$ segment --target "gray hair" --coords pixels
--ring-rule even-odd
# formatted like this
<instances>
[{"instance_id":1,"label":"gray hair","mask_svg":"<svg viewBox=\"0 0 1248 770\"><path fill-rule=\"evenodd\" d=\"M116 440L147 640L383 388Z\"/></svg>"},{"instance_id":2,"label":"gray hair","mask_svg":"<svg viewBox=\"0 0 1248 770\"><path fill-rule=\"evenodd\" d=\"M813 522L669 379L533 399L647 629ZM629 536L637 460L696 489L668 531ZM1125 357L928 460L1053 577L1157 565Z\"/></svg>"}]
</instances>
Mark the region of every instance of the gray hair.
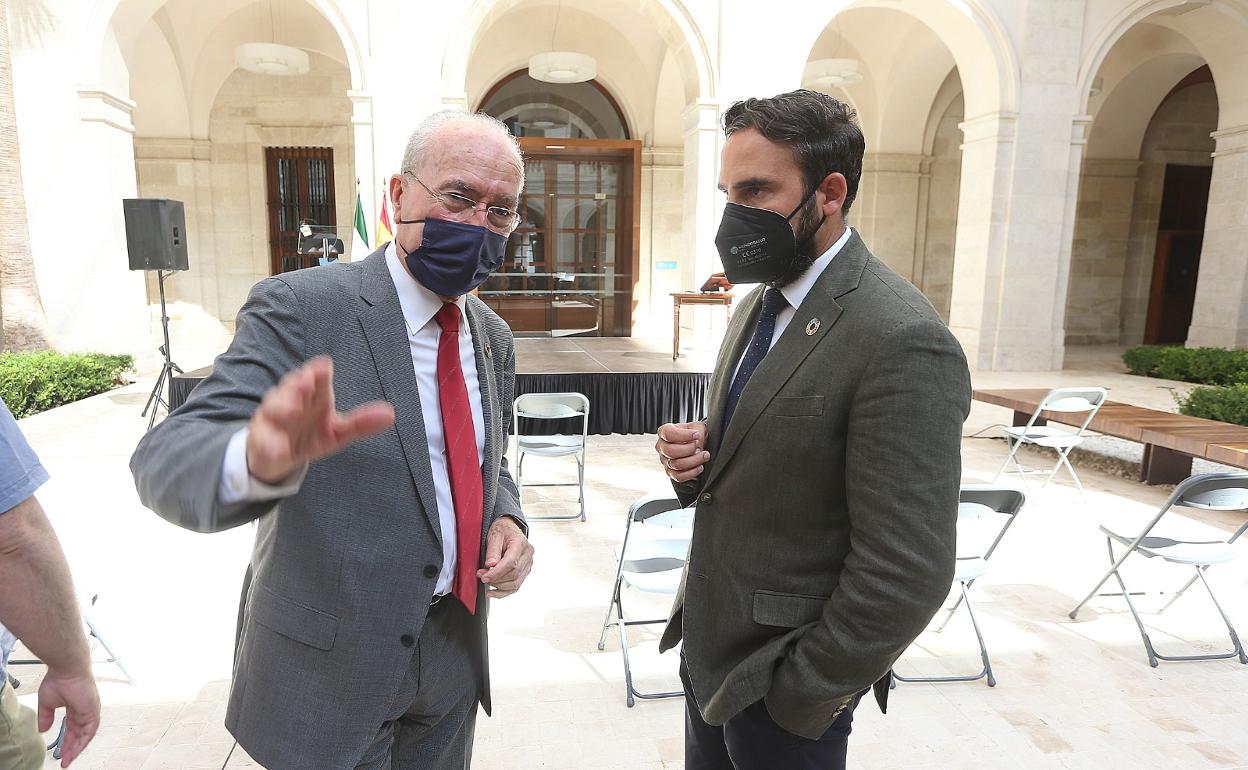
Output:
<instances>
[{"instance_id":1,"label":"gray hair","mask_svg":"<svg viewBox=\"0 0 1248 770\"><path fill-rule=\"evenodd\" d=\"M433 113L423 120L412 133L406 146L400 171L404 173L415 173L427 159L433 136L443 127L454 124L482 127L497 134L505 140L514 153L516 165L520 173L522 189L524 180L524 165L518 140L512 134L505 124L493 117L483 113L469 113L458 110L449 109Z\"/></svg>"}]
</instances>

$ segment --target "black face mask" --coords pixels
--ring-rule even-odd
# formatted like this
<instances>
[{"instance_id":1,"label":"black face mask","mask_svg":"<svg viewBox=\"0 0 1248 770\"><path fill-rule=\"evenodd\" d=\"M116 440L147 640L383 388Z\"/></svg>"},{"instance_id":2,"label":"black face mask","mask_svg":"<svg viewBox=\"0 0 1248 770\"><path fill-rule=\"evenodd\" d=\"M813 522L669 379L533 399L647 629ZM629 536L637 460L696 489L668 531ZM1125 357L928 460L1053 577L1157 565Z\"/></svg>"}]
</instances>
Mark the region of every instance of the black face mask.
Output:
<instances>
[{"instance_id":1,"label":"black face mask","mask_svg":"<svg viewBox=\"0 0 1248 770\"><path fill-rule=\"evenodd\" d=\"M714 240L729 283L774 283L791 276L800 258L797 239L789 222L815 195L817 189L810 192L787 217L773 211L731 203L726 204L720 227Z\"/></svg>"}]
</instances>

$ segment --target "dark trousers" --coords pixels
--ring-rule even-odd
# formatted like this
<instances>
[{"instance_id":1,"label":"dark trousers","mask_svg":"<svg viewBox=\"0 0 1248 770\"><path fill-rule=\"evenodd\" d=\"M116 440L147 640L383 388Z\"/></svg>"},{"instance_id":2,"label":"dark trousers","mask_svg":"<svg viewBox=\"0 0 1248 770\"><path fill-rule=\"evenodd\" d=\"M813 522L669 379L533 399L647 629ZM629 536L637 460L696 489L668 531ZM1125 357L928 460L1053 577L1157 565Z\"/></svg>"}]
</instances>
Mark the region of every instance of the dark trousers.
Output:
<instances>
[{"instance_id":1,"label":"dark trousers","mask_svg":"<svg viewBox=\"0 0 1248 770\"><path fill-rule=\"evenodd\" d=\"M470 767L476 714L478 706L479 674L475 660L477 647L475 621L459 601L449 595L431 609L422 632L413 649L412 662L388 719L380 726L376 737L355 770L463 770Z\"/></svg>"},{"instance_id":2,"label":"dark trousers","mask_svg":"<svg viewBox=\"0 0 1248 770\"><path fill-rule=\"evenodd\" d=\"M713 726L704 721L693 697L687 666L682 656L680 674L684 686L686 705L685 746L685 770L844 770L846 761L847 747L854 711L860 695L837 718L819 740L811 740L788 732L773 721L761 699L731 718L722 726Z\"/></svg>"}]
</instances>

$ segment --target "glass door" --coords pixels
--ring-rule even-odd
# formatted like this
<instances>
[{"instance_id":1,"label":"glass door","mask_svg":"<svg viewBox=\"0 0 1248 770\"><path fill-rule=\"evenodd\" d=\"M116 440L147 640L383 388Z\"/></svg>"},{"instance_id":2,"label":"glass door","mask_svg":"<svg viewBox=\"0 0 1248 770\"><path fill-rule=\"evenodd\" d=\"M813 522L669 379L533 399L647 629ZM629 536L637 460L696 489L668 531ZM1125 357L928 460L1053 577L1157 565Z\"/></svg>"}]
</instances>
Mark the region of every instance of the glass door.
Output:
<instances>
[{"instance_id":1,"label":"glass door","mask_svg":"<svg viewBox=\"0 0 1248 770\"><path fill-rule=\"evenodd\" d=\"M478 295L508 321L514 332L558 336L629 336L633 278L633 201L632 166L628 158L596 154L541 156L526 149L526 186L520 203L521 223L509 240L504 264L482 287Z\"/></svg>"}]
</instances>

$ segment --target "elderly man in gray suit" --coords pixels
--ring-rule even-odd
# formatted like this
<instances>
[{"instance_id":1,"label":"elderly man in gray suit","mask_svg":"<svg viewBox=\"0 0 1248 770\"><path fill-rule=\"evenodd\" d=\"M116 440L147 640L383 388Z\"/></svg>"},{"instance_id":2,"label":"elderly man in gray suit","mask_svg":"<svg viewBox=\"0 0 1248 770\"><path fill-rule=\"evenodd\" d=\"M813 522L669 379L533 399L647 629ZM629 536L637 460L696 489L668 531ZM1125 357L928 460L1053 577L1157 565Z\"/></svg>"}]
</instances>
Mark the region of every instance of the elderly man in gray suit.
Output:
<instances>
[{"instance_id":1,"label":"elderly man in gray suit","mask_svg":"<svg viewBox=\"0 0 1248 770\"><path fill-rule=\"evenodd\" d=\"M729 282L766 284L747 297L728 328L710 385L707 421L660 427L657 450L683 504L697 504L686 578L661 645L667 650L683 639L681 672L686 694L686 766L688 770L844 768L853 709L872 684L881 708L885 707L892 664L926 625L948 592L953 574L961 428L970 406L969 374L961 348L920 292L874 257L845 220L858 188L865 142L849 108L827 95L800 90L768 99L746 99L726 111L720 187L729 195L716 241Z\"/></svg>"},{"instance_id":2,"label":"elderly man in gray suit","mask_svg":"<svg viewBox=\"0 0 1248 770\"><path fill-rule=\"evenodd\" d=\"M531 569L533 551L504 455L514 386L514 342L508 326L470 292L500 265L506 240L515 227L524 168L517 143L501 123L482 115L446 112L430 116L411 136L400 173L389 181L397 225L394 241L362 261L283 274L257 283L240 313L234 341L185 404L141 441L130 463L143 504L188 530L212 532L259 520L225 725L249 754L266 767L294 770L360 768L468 768L477 706L490 709L486 630L487 599L515 593Z\"/></svg>"}]
</instances>

